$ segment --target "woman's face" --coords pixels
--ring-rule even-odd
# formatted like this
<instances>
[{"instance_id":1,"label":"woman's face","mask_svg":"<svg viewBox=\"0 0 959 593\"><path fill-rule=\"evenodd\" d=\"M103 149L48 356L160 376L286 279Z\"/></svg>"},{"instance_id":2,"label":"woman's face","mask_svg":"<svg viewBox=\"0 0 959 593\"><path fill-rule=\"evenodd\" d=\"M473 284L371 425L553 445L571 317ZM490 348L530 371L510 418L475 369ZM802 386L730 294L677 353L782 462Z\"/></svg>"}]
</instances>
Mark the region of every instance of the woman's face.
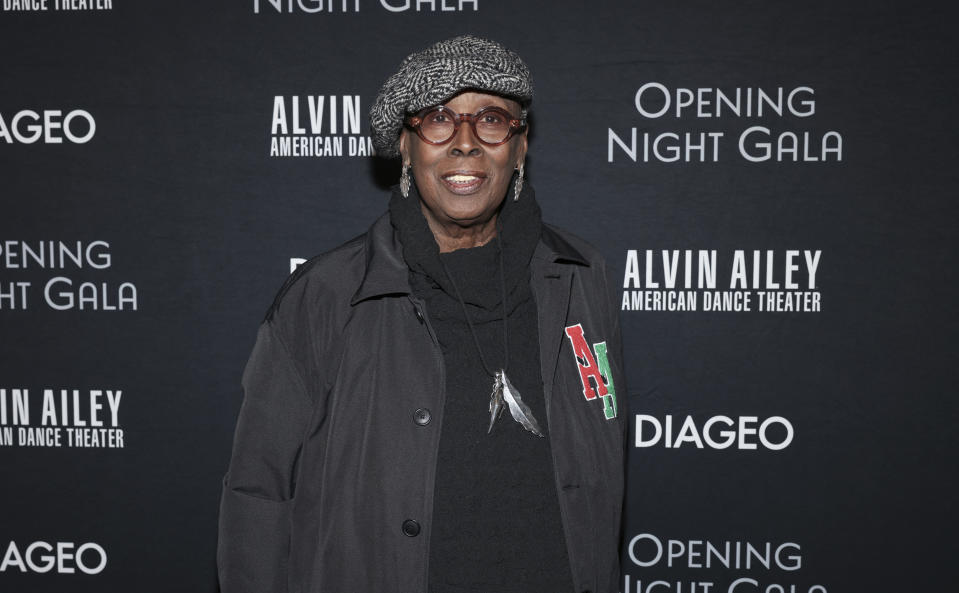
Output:
<instances>
[{"instance_id":1,"label":"woman's face","mask_svg":"<svg viewBox=\"0 0 959 593\"><path fill-rule=\"evenodd\" d=\"M527 149L527 131L513 136L508 142L498 146L490 146L478 141L469 123L463 122L452 139L445 144L434 145L423 142L415 132L405 128L400 135L400 150L404 164L411 164L414 178L421 197L424 214L434 230L436 225L470 227L495 221L495 215L506 194L513 170L523 163ZM487 106L498 106L519 119L521 112L520 105L515 101L487 93L468 91L457 95L443 104L457 113L476 113Z\"/></svg>"}]
</instances>

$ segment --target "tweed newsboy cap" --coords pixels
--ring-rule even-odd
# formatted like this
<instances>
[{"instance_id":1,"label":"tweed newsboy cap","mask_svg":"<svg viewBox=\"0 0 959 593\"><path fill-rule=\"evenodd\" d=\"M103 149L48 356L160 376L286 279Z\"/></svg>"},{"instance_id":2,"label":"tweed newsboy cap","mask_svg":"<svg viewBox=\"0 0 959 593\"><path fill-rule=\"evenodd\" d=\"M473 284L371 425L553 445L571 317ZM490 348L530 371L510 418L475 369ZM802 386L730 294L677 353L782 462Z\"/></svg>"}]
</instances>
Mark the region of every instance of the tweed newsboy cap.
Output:
<instances>
[{"instance_id":1,"label":"tweed newsboy cap","mask_svg":"<svg viewBox=\"0 0 959 593\"><path fill-rule=\"evenodd\" d=\"M528 67L518 55L496 42L470 35L464 35L439 42L419 52L411 54L404 59L398 71L388 78L382 87L370 110L370 121L373 145L378 155L391 158L399 156L398 140L405 115L442 102L463 90L470 89L493 93L517 100L523 107L523 117L533 97L533 89Z\"/></svg>"}]
</instances>

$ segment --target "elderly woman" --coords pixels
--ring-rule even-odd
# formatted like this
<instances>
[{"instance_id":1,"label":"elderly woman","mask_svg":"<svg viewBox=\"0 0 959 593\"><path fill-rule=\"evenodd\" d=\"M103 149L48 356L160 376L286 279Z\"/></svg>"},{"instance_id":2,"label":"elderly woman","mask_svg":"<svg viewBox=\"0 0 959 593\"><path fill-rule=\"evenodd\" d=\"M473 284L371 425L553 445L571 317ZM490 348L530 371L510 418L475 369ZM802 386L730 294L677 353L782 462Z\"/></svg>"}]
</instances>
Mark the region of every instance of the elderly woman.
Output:
<instances>
[{"instance_id":1,"label":"elderly woman","mask_svg":"<svg viewBox=\"0 0 959 593\"><path fill-rule=\"evenodd\" d=\"M617 308L611 302L604 261L587 243L542 222L533 190L524 177L532 87L527 67L517 55L491 41L463 35L409 56L386 82L370 113L376 151L401 160L401 176L386 213L362 236L301 266L282 288L261 327L243 379L245 396L221 504L218 561L222 592L448 593L457 592L509 593L617 592L625 420L621 406L625 395Z\"/></svg>"}]
</instances>

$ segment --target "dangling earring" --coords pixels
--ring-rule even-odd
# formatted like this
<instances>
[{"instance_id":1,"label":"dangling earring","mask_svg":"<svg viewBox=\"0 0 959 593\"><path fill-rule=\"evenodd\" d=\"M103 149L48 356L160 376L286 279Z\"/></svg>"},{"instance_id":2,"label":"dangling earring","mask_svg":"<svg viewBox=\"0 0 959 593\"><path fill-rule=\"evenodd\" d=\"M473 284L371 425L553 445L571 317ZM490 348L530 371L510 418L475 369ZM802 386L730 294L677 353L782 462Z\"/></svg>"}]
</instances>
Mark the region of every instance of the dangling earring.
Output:
<instances>
[{"instance_id":1,"label":"dangling earring","mask_svg":"<svg viewBox=\"0 0 959 593\"><path fill-rule=\"evenodd\" d=\"M524 184L524 164L520 164L518 168L519 173L517 178L514 184L514 201L518 201Z\"/></svg>"},{"instance_id":2,"label":"dangling earring","mask_svg":"<svg viewBox=\"0 0 959 593\"><path fill-rule=\"evenodd\" d=\"M409 171L411 167L410 163L406 163L402 165L402 170L399 184L401 193L404 198L408 198L409 193L410 189L410 180Z\"/></svg>"}]
</instances>

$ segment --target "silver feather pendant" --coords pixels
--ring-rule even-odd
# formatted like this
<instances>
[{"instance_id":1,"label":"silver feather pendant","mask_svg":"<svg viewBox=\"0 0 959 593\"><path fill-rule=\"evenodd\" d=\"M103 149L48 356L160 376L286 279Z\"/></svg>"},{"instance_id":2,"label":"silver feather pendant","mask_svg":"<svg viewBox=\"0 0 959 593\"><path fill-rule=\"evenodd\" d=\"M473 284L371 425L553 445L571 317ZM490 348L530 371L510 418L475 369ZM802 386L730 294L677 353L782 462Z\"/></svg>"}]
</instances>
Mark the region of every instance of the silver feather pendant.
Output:
<instances>
[{"instance_id":1,"label":"silver feather pendant","mask_svg":"<svg viewBox=\"0 0 959 593\"><path fill-rule=\"evenodd\" d=\"M489 406L490 418L488 433L490 433L495 422L501 413L504 407L508 407L513 418L527 430L540 437L545 436L542 431L530 408L523 402L519 392L511 383L503 370L498 370L494 376L494 383Z\"/></svg>"},{"instance_id":2,"label":"silver feather pendant","mask_svg":"<svg viewBox=\"0 0 959 593\"><path fill-rule=\"evenodd\" d=\"M498 371L494 376L494 382L489 405L490 419L487 434L491 433L493 426L495 422L501 414L505 404L503 394L504 386Z\"/></svg>"}]
</instances>

